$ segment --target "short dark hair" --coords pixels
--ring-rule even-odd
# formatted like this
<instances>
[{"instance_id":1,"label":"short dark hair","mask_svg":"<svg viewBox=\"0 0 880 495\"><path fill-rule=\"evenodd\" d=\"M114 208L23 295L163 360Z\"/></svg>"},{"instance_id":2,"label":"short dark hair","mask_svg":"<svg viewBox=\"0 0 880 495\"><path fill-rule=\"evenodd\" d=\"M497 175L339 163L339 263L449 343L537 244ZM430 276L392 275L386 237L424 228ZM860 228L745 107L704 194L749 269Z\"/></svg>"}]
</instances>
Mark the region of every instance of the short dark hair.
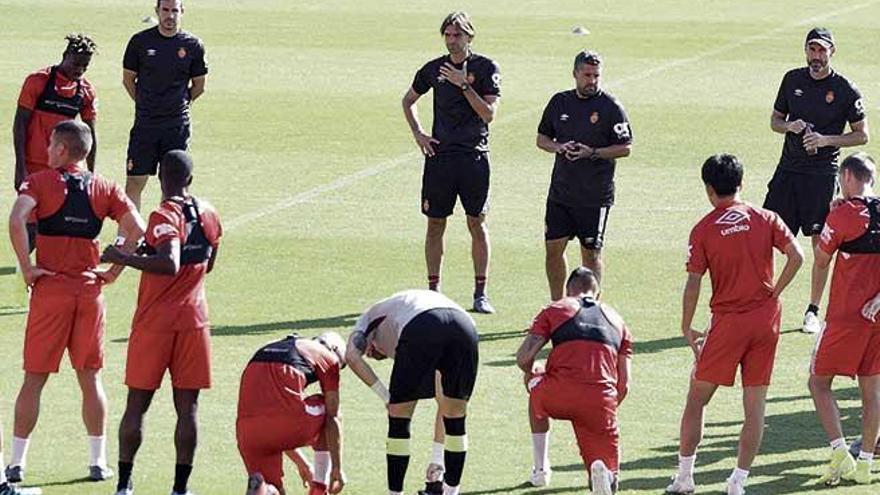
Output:
<instances>
[{"instance_id":1,"label":"short dark hair","mask_svg":"<svg viewBox=\"0 0 880 495\"><path fill-rule=\"evenodd\" d=\"M91 38L81 33L71 33L66 36L65 39L68 43L63 54L65 55L73 54L94 55L97 51L97 45Z\"/></svg>"},{"instance_id":2,"label":"short dark hair","mask_svg":"<svg viewBox=\"0 0 880 495\"><path fill-rule=\"evenodd\" d=\"M701 173L704 184L711 186L718 196L729 196L735 194L737 190L742 184L743 172L743 166L737 157L731 154L717 154L710 157L703 163Z\"/></svg>"},{"instance_id":3,"label":"short dark hair","mask_svg":"<svg viewBox=\"0 0 880 495\"><path fill-rule=\"evenodd\" d=\"M91 129L85 124L79 121L73 120L66 120L55 125L53 129L53 135L64 144L72 158L76 160L80 160L86 157L89 153L93 143Z\"/></svg>"},{"instance_id":4,"label":"short dark hair","mask_svg":"<svg viewBox=\"0 0 880 495\"><path fill-rule=\"evenodd\" d=\"M156 7L157 8L159 8L161 3L164 0L157 0ZM183 0L179 0L179 3L181 4L181 8L183 5Z\"/></svg>"},{"instance_id":5,"label":"short dark hair","mask_svg":"<svg viewBox=\"0 0 880 495\"><path fill-rule=\"evenodd\" d=\"M873 158L865 152L857 152L848 156L841 162L840 167L841 172L848 169L860 182L873 184L876 176L876 167Z\"/></svg>"},{"instance_id":6,"label":"short dark hair","mask_svg":"<svg viewBox=\"0 0 880 495\"><path fill-rule=\"evenodd\" d=\"M570 290L575 289L580 293L585 293L592 292L597 293L599 290L599 282L594 272L590 269L584 266L577 266L570 274L566 282L566 288Z\"/></svg>"},{"instance_id":7,"label":"short dark hair","mask_svg":"<svg viewBox=\"0 0 880 495\"><path fill-rule=\"evenodd\" d=\"M164 154L161 160L159 170L163 181L169 181L172 185L179 186L184 186L188 184L192 175L193 167L193 162L191 157L186 151L180 150L171 150Z\"/></svg>"},{"instance_id":8,"label":"short dark hair","mask_svg":"<svg viewBox=\"0 0 880 495\"><path fill-rule=\"evenodd\" d=\"M577 54L574 60L574 70L577 71L581 65L585 65L602 66L602 59L601 55L597 52L589 50L583 50Z\"/></svg>"},{"instance_id":9,"label":"short dark hair","mask_svg":"<svg viewBox=\"0 0 880 495\"><path fill-rule=\"evenodd\" d=\"M469 15L463 11L454 11L449 14L446 17L443 21L440 28L440 35L444 34L447 27L453 25L466 34L471 38L475 38L475 30Z\"/></svg>"}]
</instances>

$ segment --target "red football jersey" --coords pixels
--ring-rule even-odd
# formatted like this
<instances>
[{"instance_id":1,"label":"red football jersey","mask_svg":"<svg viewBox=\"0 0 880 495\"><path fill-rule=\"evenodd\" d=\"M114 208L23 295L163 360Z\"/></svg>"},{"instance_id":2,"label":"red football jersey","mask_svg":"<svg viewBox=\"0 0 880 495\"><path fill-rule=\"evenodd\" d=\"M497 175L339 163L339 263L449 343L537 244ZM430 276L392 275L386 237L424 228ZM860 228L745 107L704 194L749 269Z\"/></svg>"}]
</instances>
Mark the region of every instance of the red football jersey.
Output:
<instances>
[{"instance_id":1,"label":"red football jersey","mask_svg":"<svg viewBox=\"0 0 880 495\"><path fill-rule=\"evenodd\" d=\"M546 373L550 376L556 376L582 384L616 388L618 381L618 360L633 356L632 335L624 324L619 329L609 321L606 330L617 335L595 335L600 340L579 338L567 341L553 347L546 364ZM572 321L583 306L578 298L566 297L547 306L533 320L529 332L551 341L556 332ZM620 343L618 348L608 342L618 339ZM610 309L603 308L603 314Z\"/></svg>"},{"instance_id":2,"label":"red football jersey","mask_svg":"<svg viewBox=\"0 0 880 495\"><path fill-rule=\"evenodd\" d=\"M709 270L712 284L712 295L710 306L713 313L736 313L749 311L763 304L771 295L774 288L774 261L773 248L783 251L795 238L779 216L774 212L753 206L743 202L735 202L714 209L695 226L690 235L686 268L688 272L702 275Z\"/></svg>"},{"instance_id":3,"label":"red football jersey","mask_svg":"<svg viewBox=\"0 0 880 495\"><path fill-rule=\"evenodd\" d=\"M76 278L94 279L93 271L99 263L99 241L74 237L38 235L36 241L36 264L48 270ZM67 191L67 185L61 172L67 172L75 175L84 172L74 164L54 170L46 170L29 176L21 185L19 194L32 197L37 203L34 211L37 219L47 218L59 211L65 202ZM102 220L108 217L118 222L126 214L136 210L120 186L96 174L90 182L89 191L90 204L96 216Z\"/></svg>"},{"instance_id":4,"label":"red football jersey","mask_svg":"<svg viewBox=\"0 0 880 495\"><path fill-rule=\"evenodd\" d=\"M880 292L880 254L871 254L838 252L834 266L826 318L827 322L844 322L867 326L872 324L861 316L861 310L865 303ZM867 231L870 219L869 212L863 203L850 200L833 209L829 214L820 237L819 247L827 254L833 255L843 243L859 238Z\"/></svg>"},{"instance_id":5,"label":"red football jersey","mask_svg":"<svg viewBox=\"0 0 880 495\"><path fill-rule=\"evenodd\" d=\"M177 275L170 275L142 272L139 288L138 303L132 326L133 329L159 332L196 329L208 326L208 311L206 298L204 292L204 281L207 271L208 261L195 264L181 264ZM186 219L182 207L176 202L166 200L162 202L158 208L150 214L145 236L147 242L150 246L157 247L174 239L178 240L182 249L188 235ZM202 226L209 243L216 249L222 234L222 229L217 212L207 203L198 202Z\"/></svg>"},{"instance_id":6,"label":"red football jersey","mask_svg":"<svg viewBox=\"0 0 880 495\"><path fill-rule=\"evenodd\" d=\"M250 362L244 372L239 392L238 417L261 416L303 411L303 401L310 393L306 392L308 384L306 376L303 371L292 365L275 362ZM339 391L340 363L337 355L315 340L298 338L295 343L297 352L313 368L322 393Z\"/></svg>"},{"instance_id":7,"label":"red football jersey","mask_svg":"<svg viewBox=\"0 0 880 495\"><path fill-rule=\"evenodd\" d=\"M18 100L18 105L33 112L27 130L27 141L25 145L25 156L29 174L48 169L48 155L47 150L51 134L55 125L62 121L69 120L67 116L36 109L38 101L44 90L49 78L51 67L47 67L29 75L24 82ZM94 120L97 114L96 105L96 96L94 88L87 79L81 78L81 82L83 93L83 106L79 117L84 121ZM77 82L69 80L62 75L60 71L56 71L55 90L61 96L69 98L75 95L77 88Z\"/></svg>"}]
</instances>

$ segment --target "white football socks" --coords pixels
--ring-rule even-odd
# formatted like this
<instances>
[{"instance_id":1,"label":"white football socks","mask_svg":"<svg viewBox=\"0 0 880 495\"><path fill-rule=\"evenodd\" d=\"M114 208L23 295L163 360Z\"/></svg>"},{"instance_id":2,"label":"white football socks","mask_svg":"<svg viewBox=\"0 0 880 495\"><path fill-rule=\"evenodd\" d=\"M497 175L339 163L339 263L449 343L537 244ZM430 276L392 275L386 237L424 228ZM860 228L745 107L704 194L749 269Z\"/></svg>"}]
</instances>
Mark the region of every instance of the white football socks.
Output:
<instances>
[{"instance_id":1,"label":"white football socks","mask_svg":"<svg viewBox=\"0 0 880 495\"><path fill-rule=\"evenodd\" d=\"M315 451L314 456L314 470L313 481L324 484L325 486L329 486L330 477L330 473L332 465L330 454L328 451Z\"/></svg>"},{"instance_id":2,"label":"white football socks","mask_svg":"<svg viewBox=\"0 0 880 495\"><path fill-rule=\"evenodd\" d=\"M8 482L5 474L5 470L3 464L3 459L4 459L2 451L0 451L0 486Z\"/></svg>"},{"instance_id":3,"label":"white football socks","mask_svg":"<svg viewBox=\"0 0 880 495\"><path fill-rule=\"evenodd\" d=\"M689 456L685 456L679 455L679 463L678 478L680 479L693 477L694 467L696 456L696 454Z\"/></svg>"},{"instance_id":4,"label":"white football socks","mask_svg":"<svg viewBox=\"0 0 880 495\"><path fill-rule=\"evenodd\" d=\"M21 466L23 469L26 465L26 459L30 441L30 438L21 438L13 436L12 448L12 455L9 466Z\"/></svg>"},{"instance_id":5,"label":"white football socks","mask_svg":"<svg viewBox=\"0 0 880 495\"><path fill-rule=\"evenodd\" d=\"M845 439L842 437L830 441L829 443L832 449L833 450L842 449L846 449L847 447Z\"/></svg>"},{"instance_id":6,"label":"white football socks","mask_svg":"<svg viewBox=\"0 0 880 495\"><path fill-rule=\"evenodd\" d=\"M432 445L431 463L441 466L445 466L444 452L445 448L444 443L434 441Z\"/></svg>"},{"instance_id":7,"label":"white football socks","mask_svg":"<svg viewBox=\"0 0 880 495\"><path fill-rule=\"evenodd\" d=\"M873 461L874 457L874 452L866 452L862 450L861 450L858 457L859 460L865 460L871 462Z\"/></svg>"},{"instance_id":8,"label":"white football socks","mask_svg":"<svg viewBox=\"0 0 880 495\"><path fill-rule=\"evenodd\" d=\"M107 467L106 443L105 436L88 436L89 449L90 453L89 460L89 466L94 466Z\"/></svg>"},{"instance_id":9,"label":"white football socks","mask_svg":"<svg viewBox=\"0 0 880 495\"><path fill-rule=\"evenodd\" d=\"M748 477L749 471L737 467L733 471L730 478L733 481L740 482L740 484L744 484Z\"/></svg>"},{"instance_id":10,"label":"white football socks","mask_svg":"<svg viewBox=\"0 0 880 495\"><path fill-rule=\"evenodd\" d=\"M549 450L549 438L550 432L548 431L544 433L532 433L533 459L533 464L535 469L541 471L550 471Z\"/></svg>"}]
</instances>

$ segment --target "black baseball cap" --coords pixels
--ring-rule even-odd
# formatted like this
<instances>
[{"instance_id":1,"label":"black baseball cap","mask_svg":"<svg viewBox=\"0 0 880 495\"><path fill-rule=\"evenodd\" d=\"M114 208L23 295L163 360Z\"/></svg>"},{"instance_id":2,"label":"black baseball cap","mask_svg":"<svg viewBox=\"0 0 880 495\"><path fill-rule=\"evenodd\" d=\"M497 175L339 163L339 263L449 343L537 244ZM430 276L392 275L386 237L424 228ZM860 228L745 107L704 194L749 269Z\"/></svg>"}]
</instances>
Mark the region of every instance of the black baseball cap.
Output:
<instances>
[{"instance_id":1,"label":"black baseball cap","mask_svg":"<svg viewBox=\"0 0 880 495\"><path fill-rule=\"evenodd\" d=\"M834 47L835 43L832 33L827 29L823 27L817 27L810 30L806 37L805 45L815 42L823 46L827 49Z\"/></svg>"}]
</instances>

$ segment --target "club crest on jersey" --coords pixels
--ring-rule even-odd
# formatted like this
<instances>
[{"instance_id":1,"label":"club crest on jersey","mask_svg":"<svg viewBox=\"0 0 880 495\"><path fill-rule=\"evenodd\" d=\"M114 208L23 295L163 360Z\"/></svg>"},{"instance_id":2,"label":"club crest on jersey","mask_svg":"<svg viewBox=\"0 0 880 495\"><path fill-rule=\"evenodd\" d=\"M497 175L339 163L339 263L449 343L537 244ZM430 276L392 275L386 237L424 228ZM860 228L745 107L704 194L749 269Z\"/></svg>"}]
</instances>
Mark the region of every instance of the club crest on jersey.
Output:
<instances>
[{"instance_id":1,"label":"club crest on jersey","mask_svg":"<svg viewBox=\"0 0 880 495\"><path fill-rule=\"evenodd\" d=\"M835 94L833 90L829 90L826 94L825 99L828 104L834 103L833 102L835 98Z\"/></svg>"},{"instance_id":2,"label":"club crest on jersey","mask_svg":"<svg viewBox=\"0 0 880 495\"><path fill-rule=\"evenodd\" d=\"M474 73L468 73L466 77L467 82L472 85L475 81L475 77Z\"/></svg>"},{"instance_id":3,"label":"club crest on jersey","mask_svg":"<svg viewBox=\"0 0 880 495\"><path fill-rule=\"evenodd\" d=\"M589 119L592 124L596 124L599 120L599 116L598 112L594 112L590 115Z\"/></svg>"},{"instance_id":4,"label":"club crest on jersey","mask_svg":"<svg viewBox=\"0 0 880 495\"><path fill-rule=\"evenodd\" d=\"M182 59L186 57L187 55L187 50L183 47L182 47L178 49L177 54L178 58Z\"/></svg>"}]
</instances>

